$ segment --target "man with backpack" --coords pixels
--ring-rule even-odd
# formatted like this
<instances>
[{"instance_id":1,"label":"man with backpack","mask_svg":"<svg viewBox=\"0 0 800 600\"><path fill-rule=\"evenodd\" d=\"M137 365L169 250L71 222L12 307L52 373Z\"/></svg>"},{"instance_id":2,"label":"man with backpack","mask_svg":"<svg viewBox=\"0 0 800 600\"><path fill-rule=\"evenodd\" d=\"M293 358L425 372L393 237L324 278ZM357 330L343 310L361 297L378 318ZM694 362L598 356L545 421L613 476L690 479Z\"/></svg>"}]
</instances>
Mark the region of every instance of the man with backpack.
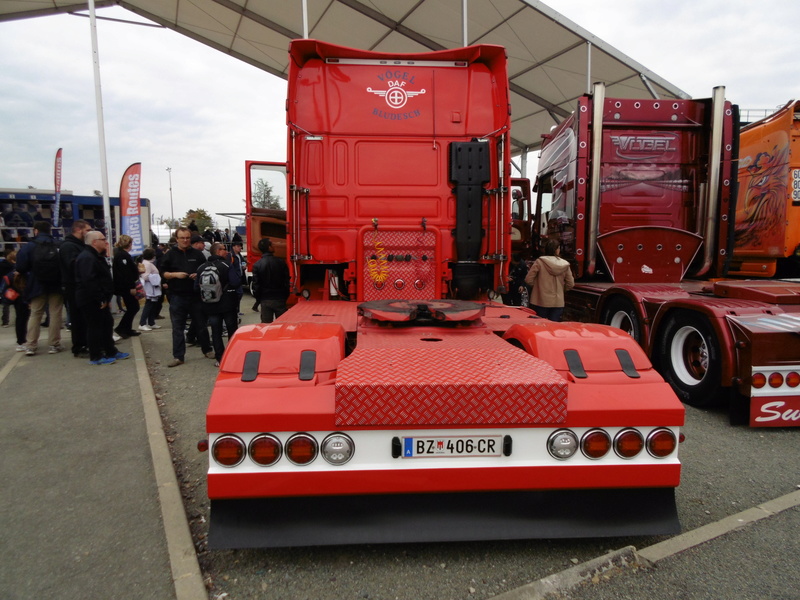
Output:
<instances>
[{"instance_id":1,"label":"man with backpack","mask_svg":"<svg viewBox=\"0 0 800 600\"><path fill-rule=\"evenodd\" d=\"M26 276L25 299L30 302L31 312L28 322L25 354L30 357L36 354L42 318L46 306L49 306L50 320L48 330L49 353L54 354L62 351L61 337L63 302L61 265L58 245L52 236L50 222L37 220L34 224L34 238L20 249L17 259L17 271Z\"/></svg>"},{"instance_id":2,"label":"man with backpack","mask_svg":"<svg viewBox=\"0 0 800 600\"><path fill-rule=\"evenodd\" d=\"M216 242L211 246L209 261L201 265L197 273L196 286L199 291L204 310L211 328L211 339L214 350L215 360L215 366L219 366L225 347L223 340L223 321L228 332L229 340L237 328L238 324L238 316L237 312L238 300L236 291L240 284L240 275L230 262L224 243Z\"/></svg>"}]
</instances>

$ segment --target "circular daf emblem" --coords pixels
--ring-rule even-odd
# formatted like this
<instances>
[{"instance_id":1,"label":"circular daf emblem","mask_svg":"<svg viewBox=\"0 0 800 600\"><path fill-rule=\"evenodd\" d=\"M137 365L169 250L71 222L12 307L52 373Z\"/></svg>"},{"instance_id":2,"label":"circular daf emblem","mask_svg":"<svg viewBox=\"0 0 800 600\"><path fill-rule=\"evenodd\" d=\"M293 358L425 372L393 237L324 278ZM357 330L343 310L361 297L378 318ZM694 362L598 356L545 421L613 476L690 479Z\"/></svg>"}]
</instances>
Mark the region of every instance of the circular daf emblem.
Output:
<instances>
[{"instance_id":1,"label":"circular daf emblem","mask_svg":"<svg viewBox=\"0 0 800 600\"><path fill-rule=\"evenodd\" d=\"M389 106L396 109L403 107L407 101L407 93L399 86L397 87L391 87L386 94L386 101Z\"/></svg>"}]
</instances>

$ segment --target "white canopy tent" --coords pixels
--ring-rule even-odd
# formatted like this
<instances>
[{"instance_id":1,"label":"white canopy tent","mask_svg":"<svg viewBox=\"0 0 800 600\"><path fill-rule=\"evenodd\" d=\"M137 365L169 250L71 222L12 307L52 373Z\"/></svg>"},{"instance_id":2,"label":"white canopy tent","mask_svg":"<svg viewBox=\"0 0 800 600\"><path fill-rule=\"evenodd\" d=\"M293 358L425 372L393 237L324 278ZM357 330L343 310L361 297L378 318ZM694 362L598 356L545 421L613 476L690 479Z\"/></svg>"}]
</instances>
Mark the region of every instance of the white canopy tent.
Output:
<instances>
[{"instance_id":1,"label":"white canopy tent","mask_svg":"<svg viewBox=\"0 0 800 600\"><path fill-rule=\"evenodd\" d=\"M292 38L309 37L341 45L386 52L414 52L443 49L479 43L498 44L507 48L511 86L513 151L516 156L540 147L541 135L574 110L577 98L588 91L595 80L605 83L608 97L684 98L688 95L538 0L94 0L97 8L117 5L279 77L286 77L288 66L288 44ZM89 2L73 0L4 0L0 5L0 21L87 10Z\"/></svg>"}]
</instances>

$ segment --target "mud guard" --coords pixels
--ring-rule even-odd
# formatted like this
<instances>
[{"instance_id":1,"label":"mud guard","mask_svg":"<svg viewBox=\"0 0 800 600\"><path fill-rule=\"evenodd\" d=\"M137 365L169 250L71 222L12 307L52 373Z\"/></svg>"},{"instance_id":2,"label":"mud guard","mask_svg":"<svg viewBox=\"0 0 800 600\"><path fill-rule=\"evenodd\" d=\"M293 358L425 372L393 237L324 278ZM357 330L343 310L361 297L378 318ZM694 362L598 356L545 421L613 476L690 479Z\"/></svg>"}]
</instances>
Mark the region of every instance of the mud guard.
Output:
<instances>
[{"instance_id":1,"label":"mud guard","mask_svg":"<svg viewBox=\"0 0 800 600\"><path fill-rule=\"evenodd\" d=\"M680 532L674 488L588 490L356 496L292 497L226 500L212 500L209 543L211 549L268 547L272 548L332 545L534 539L613 537L674 534Z\"/></svg>"}]
</instances>

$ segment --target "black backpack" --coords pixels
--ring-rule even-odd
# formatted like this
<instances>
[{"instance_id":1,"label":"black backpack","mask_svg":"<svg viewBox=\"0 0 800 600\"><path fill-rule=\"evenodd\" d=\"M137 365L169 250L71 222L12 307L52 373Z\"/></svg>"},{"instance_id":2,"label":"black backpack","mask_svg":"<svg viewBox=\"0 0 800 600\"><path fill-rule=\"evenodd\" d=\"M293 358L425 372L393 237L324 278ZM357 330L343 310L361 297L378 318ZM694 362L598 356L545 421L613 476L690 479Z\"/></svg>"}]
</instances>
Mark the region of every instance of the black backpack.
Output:
<instances>
[{"instance_id":1,"label":"black backpack","mask_svg":"<svg viewBox=\"0 0 800 600\"><path fill-rule=\"evenodd\" d=\"M57 245L51 241L35 242L32 257L32 270L33 274L39 282L47 284L50 283L57 284L61 282L61 266L59 256L59 250Z\"/></svg>"}]
</instances>

